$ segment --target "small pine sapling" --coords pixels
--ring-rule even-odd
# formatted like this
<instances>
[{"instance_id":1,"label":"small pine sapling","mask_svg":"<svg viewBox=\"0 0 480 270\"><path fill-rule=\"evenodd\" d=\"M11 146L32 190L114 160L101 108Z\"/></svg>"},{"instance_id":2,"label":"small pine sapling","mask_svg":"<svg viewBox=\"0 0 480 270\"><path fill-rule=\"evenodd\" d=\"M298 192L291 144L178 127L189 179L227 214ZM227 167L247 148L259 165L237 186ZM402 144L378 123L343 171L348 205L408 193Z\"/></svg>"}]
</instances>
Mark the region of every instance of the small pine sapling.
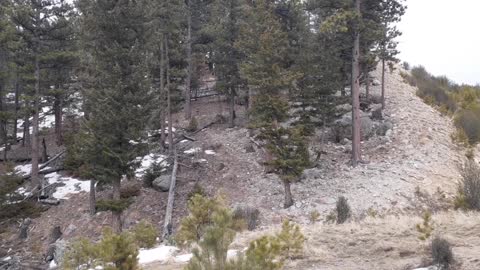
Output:
<instances>
[{"instance_id":1,"label":"small pine sapling","mask_svg":"<svg viewBox=\"0 0 480 270\"><path fill-rule=\"evenodd\" d=\"M423 215L422 220L423 218L423 222L416 225L416 229L420 234L419 239L423 241L425 241L430 238L431 235L434 229L433 223L432 220L432 216L430 212L428 211L426 211Z\"/></svg>"}]
</instances>

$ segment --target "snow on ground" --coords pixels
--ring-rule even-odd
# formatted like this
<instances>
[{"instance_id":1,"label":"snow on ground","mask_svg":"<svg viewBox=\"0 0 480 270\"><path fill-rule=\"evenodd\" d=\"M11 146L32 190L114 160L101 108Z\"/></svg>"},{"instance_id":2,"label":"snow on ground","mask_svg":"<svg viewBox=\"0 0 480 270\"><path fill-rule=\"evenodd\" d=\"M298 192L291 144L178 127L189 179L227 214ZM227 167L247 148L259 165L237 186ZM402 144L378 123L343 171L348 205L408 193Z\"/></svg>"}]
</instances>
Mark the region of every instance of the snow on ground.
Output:
<instances>
[{"instance_id":1,"label":"snow on ground","mask_svg":"<svg viewBox=\"0 0 480 270\"><path fill-rule=\"evenodd\" d=\"M56 183L62 183L65 185L63 186L56 187L56 189L52 196L53 198L60 199L67 199L70 194L74 194L82 192L88 192L90 188L90 181L83 181L70 177L65 177L57 173L52 173L45 176L45 178L49 185Z\"/></svg>"},{"instance_id":2,"label":"snow on ground","mask_svg":"<svg viewBox=\"0 0 480 270\"><path fill-rule=\"evenodd\" d=\"M140 161L140 167L136 169L135 174L136 178L141 178L146 172L153 164L158 164L162 166L163 167L168 167L168 165L167 156L159 154L155 154L151 153L143 157L137 157L136 161Z\"/></svg>"},{"instance_id":3,"label":"snow on ground","mask_svg":"<svg viewBox=\"0 0 480 270\"><path fill-rule=\"evenodd\" d=\"M154 262L160 262L165 263L173 261L179 263L186 263L190 261L193 256L191 253L174 256L175 253L179 251L179 249L173 246L163 246L163 245L150 249L140 249L138 257L140 264L146 264ZM227 258L230 259L236 257L238 254L238 250L228 250L227 254Z\"/></svg>"},{"instance_id":4,"label":"snow on ground","mask_svg":"<svg viewBox=\"0 0 480 270\"><path fill-rule=\"evenodd\" d=\"M208 155L214 155L217 153L215 151L211 150L205 150L205 153Z\"/></svg>"},{"instance_id":5,"label":"snow on ground","mask_svg":"<svg viewBox=\"0 0 480 270\"><path fill-rule=\"evenodd\" d=\"M67 199L70 194L74 194L79 193L84 191L88 193L90 186L90 181L84 181L76 179L71 177L63 176L57 172L45 175L46 185L50 185L56 183L61 183L65 185L56 187L55 191L52 196L57 199ZM17 165L15 169L19 174L23 175L27 175L31 173L31 164ZM16 192L25 196L30 194L24 187L20 187ZM44 169L50 169L48 167Z\"/></svg>"},{"instance_id":6,"label":"snow on ground","mask_svg":"<svg viewBox=\"0 0 480 270\"><path fill-rule=\"evenodd\" d=\"M201 149L197 147L196 148L192 148L188 150L185 150L184 153L187 154L193 154L201 151Z\"/></svg>"},{"instance_id":7,"label":"snow on ground","mask_svg":"<svg viewBox=\"0 0 480 270\"><path fill-rule=\"evenodd\" d=\"M158 261L167 261L172 258L173 258L173 254L179 250L178 248L171 246L159 246L152 249L140 249L138 257L140 265L141 264L145 264Z\"/></svg>"}]
</instances>

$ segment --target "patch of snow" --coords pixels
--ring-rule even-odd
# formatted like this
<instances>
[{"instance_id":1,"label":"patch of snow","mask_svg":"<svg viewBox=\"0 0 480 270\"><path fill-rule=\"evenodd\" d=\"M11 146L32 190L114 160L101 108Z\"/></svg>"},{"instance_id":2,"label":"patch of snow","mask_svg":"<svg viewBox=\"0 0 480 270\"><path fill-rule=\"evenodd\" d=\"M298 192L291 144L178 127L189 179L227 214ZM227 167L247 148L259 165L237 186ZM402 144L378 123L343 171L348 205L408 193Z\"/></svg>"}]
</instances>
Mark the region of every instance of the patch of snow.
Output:
<instances>
[{"instance_id":1,"label":"patch of snow","mask_svg":"<svg viewBox=\"0 0 480 270\"><path fill-rule=\"evenodd\" d=\"M67 199L70 194L74 194L82 192L89 192L90 186L90 181L83 181L70 177L64 177L56 172L51 174L45 175L45 179L47 180L48 184L61 183L66 184L63 186L56 187L56 189L52 196L57 199Z\"/></svg>"},{"instance_id":2,"label":"patch of snow","mask_svg":"<svg viewBox=\"0 0 480 270\"><path fill-rule=\"evenodd\" d=\"M175 247L171 246L158 246L158 247L151 249L142 249L140 250L138 255L139 263L141 264L145 264L157 261L166 261L172 258L174 253L178 251L179 249Z\"/></svg>"},{"instance_id":3,"label":"patch of snow","mask_svg":"<svg viewBox=\"0 0 480 270\"><path fill-rule=\"evenodd\" d=\"M57 265L55 261L53 260L52 260L49 265L49 268L52 269L56 269L57 267Z\"/></svg>"},{"instance_id":4,"label":"patch of snow","mask_svg":"<svg viewBox=\"0 0 480 270\"><path fill-rule=\"evenodd\" d=\"M208 161L205 159L199 159L198 162L203 162L201 163L206 162Z\"/></svg>"},{"instance_id":5,"label":"patch of snow","mask_svg":"<svg viewBox=\"0 0 480 270\"><path fill-rule=\"evenodd\" d=\"M136 169L135 174L136 177L139 178L143 176L150 167L154 164L159 164L163 167L168 167L167 156L159 154L155 154L151 153L143 157L137 157L136 161L140 161L140 167Z\"/></svg>"},{"instance_id":6,"label":"patch of snow","mask_svg":"<svg viewBox=\"0 0 480 270\"><path fill-rule=\"evenodd\" d=\"M211 150L205 150L205 153L208 155L214 155L217 153L215 151Z\"/></svg>"},{"instance_id":7,"label":"patch of snow","mask_svg":"<svg viewBox=\"0 0 480 270\"><path fill-rule=\"evenodd\" d=\"M185 150L184 153L187 154L193 154L201 151L201 149L197 147L196 148L192 148L188 150Z\"/></svg>"},{"instance_id":8,"label":"patch of snow","mask_svg":"<svg viewBox=\"0 0 480 270\"><path fill-rule=\"evenodd\" d=\"M2 258L2 261L7 262L5 261L10 261L12 258L13 257L10 256Z\"/></svg>"},{"instance_id":9,"label":"patch of snow","mask_svg":"<svg viewBox=\"0 0 480 270\"><path fill-rule=\"evenodd\" d=\"M177 263L186 263L190 261L193 256L193 254L189 253L191 254L186 254L180 255L175 257L174 260Z\"/></svg>"},{"instance_id":10,"label":"patch of snow","mask_svg":"<svg viewBox=\"0 0 480 270\"><path fill-rule=\"evenodd\" d=\"M27 175L31 173L31 171L32 165L30 164L25 164L23 165L19 165L15 167L15 171L19 174L23 175Z\"/></svg>"},{"instance_id":11,"label":"patch of snow","mask_svg":"<svg viewBox=\"0 0 480 270\"><path fill-rule=\"evenodd\" d=\"M180 143L185 143L189 141L190 140L181 140Z\"/></svg>"}]
</instances>

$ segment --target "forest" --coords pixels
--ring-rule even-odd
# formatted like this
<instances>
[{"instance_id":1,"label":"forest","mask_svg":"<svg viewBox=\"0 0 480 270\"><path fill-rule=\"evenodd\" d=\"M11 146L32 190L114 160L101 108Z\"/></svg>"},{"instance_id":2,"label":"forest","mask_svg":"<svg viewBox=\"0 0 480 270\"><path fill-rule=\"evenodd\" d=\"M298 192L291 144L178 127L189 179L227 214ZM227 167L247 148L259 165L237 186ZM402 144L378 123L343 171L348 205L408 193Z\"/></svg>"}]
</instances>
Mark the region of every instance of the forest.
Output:
<instances>
[{"instance_id":1,"label":"forest","mask_svg":"<svg viewBox=\"0 0 480 270\"><path fill-rule=\"evenodd\" d=\"M3 0L0 4L0 138L1 148L0 219L3 224L19 223L25 240L32 217L64 203L50 180L55 175L87 180L75 182L75 187L89 194L83 198L93 219L100 212L110 213L107 229L97 230L97 241L86 238L74 241L64 256L50 254L50 261L61 264L60 269L139 269L139 248L153 248L159 241L192 248L192 257L185 269L282 269L286 260L294 260L302 250L306 240L298 225L286 219L279 233L256 239L234 260L226 256L238 230L254 228L258 211L232 211L218 186L208 187L208 193L196 183L186 199L175 191L176 186L194 182L195 174L200 174L202 159L187 164L185 156L196 155L197 147L186 151L181 144L198 142L201 132L217 125L224 131L247 129L250 147L263 153L261 165L270 174L274 174L282 186L283 209L296 208L303 198L296 200L291 187L328 152L323 148L312 150L312 142L319 129L345 122L340 130L333 128L333 141L348 146L346 164L354 170L368 164L362 149L367 136L363 120L365 112L373 107L372 118L383 121L390 89L386 77L397 69L403 70L402 76L426 103L453 117L458 130L451 137L473 149L480 137L480 120L478 116L478 88L455 85L447 80L432 76L421 67L399 67L397 39L402 33L396 28L407 8L403 0L75 0ZM165 212L160 223L138 222L132 226L125 222L125 213L130 213L137 195L166 180ZM340 225L350 218L352 212L345 196L336 198L336 215L330 218ZM457 201L457 207L476 208L478 202L464 194ZM371 132L383 137L391 127L382 122L383 127ZM220 110L200 100L220 100ZM425 215L425 227L418 229L429 236L429 216ZM209 118L201 117L198 112L208 109ZM339 104L347 118L339 120ZM380 89L380 95L369 93L374 86ZM447 265L453 260L446 257L438 262ZM437 246L446 246L443 239L435 239ZM215 155L215 146L204 153ZM185 170L191 170L191 176L182 175ZM379 70L379 80L371 74ZM311 219L315 220L318 213L312 212ZM185 208L179 216L179 204ZM475 166L464 172L476 171Z\"/></svg>"}]
</instances>

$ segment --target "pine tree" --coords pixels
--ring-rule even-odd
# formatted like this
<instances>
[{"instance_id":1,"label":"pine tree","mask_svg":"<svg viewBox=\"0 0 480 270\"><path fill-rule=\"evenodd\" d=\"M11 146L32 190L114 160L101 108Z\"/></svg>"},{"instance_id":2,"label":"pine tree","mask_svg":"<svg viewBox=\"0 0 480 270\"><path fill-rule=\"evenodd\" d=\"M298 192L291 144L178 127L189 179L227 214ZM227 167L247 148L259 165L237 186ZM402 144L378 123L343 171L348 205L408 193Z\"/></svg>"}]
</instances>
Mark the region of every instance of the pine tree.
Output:
<instances>
[{"instance_id":1,"label":"pine tree","mask_svg":"<svg viewBox=\"0 0 480 270\"><path fill-rule=\"evenodd\" d=\"M263 124L259 122L272 123L264 120L282 121L285 116L288 105L284 98L289 91L293 86L294 80L298 78L299 74L286 68L284 60L287 55L288 45L288 36L282 29L277 17L275 16L273 2L262 0L251 4L246 10L246 19L240 30L240 38L236 45L245 56L240 67L240 72L248 85L248 100L252 118L251 122L257 124ZM275 104L274 108L270 107Z\"/></svg>"},{"instance_id":2,"label":"pine tree","mask_svg":"<svg viewBox=\"0 0 480 270\"><path fill-rule=\"evenodd\" d=\"M235 110L235 98L238 94L242 79L240 75L240 64L242 59L242 55L235 43L239 42L240 36L240 23L243 17L243 6L244 4L242 0L230 0L224 1L218 0L214 2L213 12L213 18L210 23L212 32L214 37L214 41L212 45L213 49L213 62L215 65L215 73L217 77L217 83L216 87L222 92L227 94L229 98L229 126L234 128Z\"/></svg>"},{"instance_id":3,"label":"pine tree","mask_svg":"<svg viewBox=\"0 0 480 270\"><path fill-rule=\"evenodd\" d=\"M116 2L106 0L90 1L86 0L79 2L78 6L83 15L82 26L83 51L84 57L88 59L90 77L86 83L90 88L85 90L89 108L88 119L85 125L87 136L84 152L96 181L112 183L113 189L111 201L114 227L116 231L121 231L121 208L112 206L126 205L120 198L121 177L131 174L136 165L134 161L143 148L141 142L145 136L145 120L149 113L147 105L150 99L149 82L145 61L146 57L145 48L147 23L145 14L146 2L125 0Z\"/></svg>"},{"instance_id":4,"label":"pine tree","mask_svg":"<svg viewBox=\"0 0 480 270\"><path fill-rule=\"evenodd\" d=\"M31 146L32 168L31 175L32 183L36 188L41 184L39 178L39 139L38 135L39 127L39 114L41 107L40 100L45 91L41 89L43 85L41 79L41 72L44 67L43 57L46 56L51 49L52 42L59 38L54 35L61 31L67 27L66 21L55 19L61 17L68 5L64 1L58 0L53 1L31 0L15 0L12 8L13 12L12 19L18 27L18 31L30 52L34 71L34 92L32 97L33 103L32 139Z\"/></svg>"}]
</instances>

